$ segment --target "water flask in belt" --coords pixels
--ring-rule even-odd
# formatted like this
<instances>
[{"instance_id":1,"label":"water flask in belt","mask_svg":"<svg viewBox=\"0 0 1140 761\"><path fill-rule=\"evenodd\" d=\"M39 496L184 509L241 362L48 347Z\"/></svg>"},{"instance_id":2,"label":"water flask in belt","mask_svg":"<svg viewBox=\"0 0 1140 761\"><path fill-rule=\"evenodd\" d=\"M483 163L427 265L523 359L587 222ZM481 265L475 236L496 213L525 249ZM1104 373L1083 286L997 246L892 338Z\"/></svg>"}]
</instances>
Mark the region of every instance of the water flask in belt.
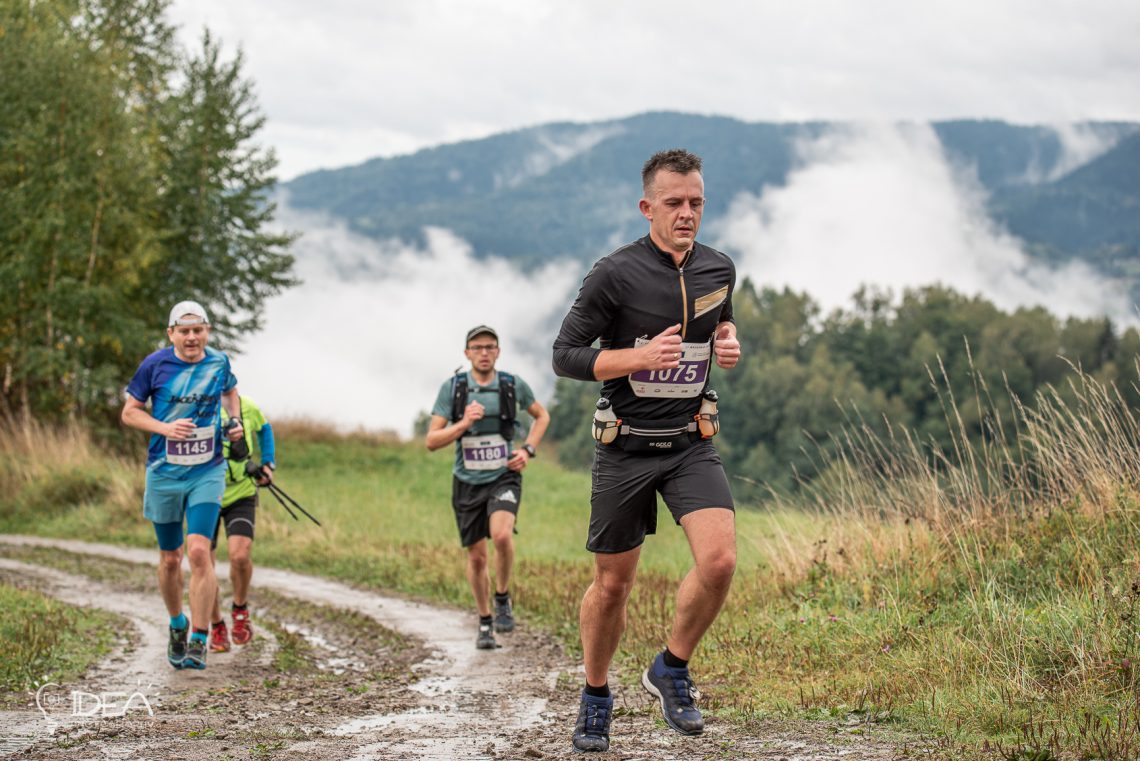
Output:
<instances>
[{"instance_id":1,"label":"water flask in belt","mask_svg":"<svg viewBox=\"0 0 1140 761\"><path fill-rule=\"evenodd\" d=\"M593 435L595 439L603 444L610 444L615 440L618 434L621 422L616 416L609 399L602 397L597 402L593 422Z\"/></svg>"},{"instance_id":2,"label":"water flask in belt","mask_svg":"<svg viewBox=\"0 0 1140 761\"><path fill-rule=\"evenodd\" d=\"M716 435L719 431L718 395L716 391L710 388L702 392L702 400L699 412L696 416L699 430L702 438L709 439Z\"/></svg>"}]
</instances>

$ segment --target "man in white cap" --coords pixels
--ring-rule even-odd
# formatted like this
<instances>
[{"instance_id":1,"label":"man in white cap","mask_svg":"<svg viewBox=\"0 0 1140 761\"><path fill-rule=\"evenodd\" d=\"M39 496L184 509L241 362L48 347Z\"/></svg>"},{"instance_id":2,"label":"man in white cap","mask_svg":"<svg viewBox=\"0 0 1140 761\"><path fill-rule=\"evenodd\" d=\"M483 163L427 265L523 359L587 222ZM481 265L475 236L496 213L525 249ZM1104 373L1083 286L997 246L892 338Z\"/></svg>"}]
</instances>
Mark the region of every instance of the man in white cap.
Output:
<instances>
[{"instance_id":1,"label":"man in white cap","mask_svg":"<svg viewBox=\"0 0 1140 761\"><path fill-rule=\"evenodd\" d=\"M205 669L210 611L216 586L210 551L224 489L225 468L222 450L221 404L225 405L234 423L224 433L232 441L241 439L239 396L228 356L207 346L211 327L205 309L195 301L182 301L170 311L167 334L172 345L145 357L128 385L121 420L126 425L150 433L143 515L153 522L160 550L159 586L170 617L169 661L174 668ZM182 610L183 578L181 568L184 519L186 524L185 542L191 570L189 621Z\"/></svg>"}]
</instances>

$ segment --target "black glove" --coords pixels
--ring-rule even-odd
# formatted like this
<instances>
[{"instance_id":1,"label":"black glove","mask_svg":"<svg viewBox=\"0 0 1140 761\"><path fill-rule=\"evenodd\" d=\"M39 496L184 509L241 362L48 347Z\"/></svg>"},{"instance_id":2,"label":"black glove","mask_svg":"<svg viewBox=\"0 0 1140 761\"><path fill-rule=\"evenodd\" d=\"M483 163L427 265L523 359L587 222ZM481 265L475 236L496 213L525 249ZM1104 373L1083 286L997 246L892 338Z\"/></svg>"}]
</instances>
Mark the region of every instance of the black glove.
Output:
<instances>
[{"instance_id":1,"label":"black glove","mask_svg":"<svg viewBox=\"0 0 1140 761\"><path fill-rule=\"evenodd\" d=\"M229 451L227 456L229 460L237 462L248 459L250 455L249 447L244 436L240 440L229 442ZM240 423L236 418L230 418L225 425L222 432L226 434Z\"/></svg>"}]
</instances>

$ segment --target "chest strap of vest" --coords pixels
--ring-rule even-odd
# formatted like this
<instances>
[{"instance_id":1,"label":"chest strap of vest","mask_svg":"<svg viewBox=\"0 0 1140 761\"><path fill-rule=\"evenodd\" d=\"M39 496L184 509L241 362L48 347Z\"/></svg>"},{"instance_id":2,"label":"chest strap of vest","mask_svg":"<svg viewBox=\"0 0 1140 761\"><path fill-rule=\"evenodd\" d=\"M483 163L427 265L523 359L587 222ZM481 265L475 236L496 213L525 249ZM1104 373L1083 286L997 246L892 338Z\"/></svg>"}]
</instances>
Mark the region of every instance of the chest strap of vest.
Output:
<instances>
[{"instance_id":1,"label":"chest strap of vest","mask_svg":"<svg viewBox=\"0 0 1140 761\"><path fill-rule=\"evenodd\" d=\"M517 403L516 384L513 375L503 372L499 372L499 407L500 435L508 441L514 438L515 432L515 423L517 412ZM456 422L462 418L469 399L469 387L466 371L459 371L454 375L452 383L452 397L451 422Z\"/></svg>"}]
</instances>

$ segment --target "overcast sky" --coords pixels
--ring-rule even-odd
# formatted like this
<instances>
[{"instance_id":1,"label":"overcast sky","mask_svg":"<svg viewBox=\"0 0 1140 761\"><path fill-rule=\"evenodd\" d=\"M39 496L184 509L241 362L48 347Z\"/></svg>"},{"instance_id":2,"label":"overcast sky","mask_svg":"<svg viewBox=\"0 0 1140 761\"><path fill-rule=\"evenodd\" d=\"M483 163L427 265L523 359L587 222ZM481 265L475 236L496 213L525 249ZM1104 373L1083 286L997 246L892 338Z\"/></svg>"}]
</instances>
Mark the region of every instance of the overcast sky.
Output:
<instances>
[{"instance_id":1,"label":"overcast sky","mask_svg":"<svg viewBox=\"0 0 1140 761\"><path fill-rule=\"evenodd\" d=\"M282 180L319 167L334 167L554 120L591 121L662 109L732 116L751 121L943 119L974 116L1045 124L1090 119L1140 120L1140 3L1132 0L962 0L927 4L910 0L758 0L727 2L616 0L376 0L174 0L171 13L185 44L194 45L207 26L232 53L240 45L268 121L262 138L277 149Z\"/></svg>"}]
</instances>

